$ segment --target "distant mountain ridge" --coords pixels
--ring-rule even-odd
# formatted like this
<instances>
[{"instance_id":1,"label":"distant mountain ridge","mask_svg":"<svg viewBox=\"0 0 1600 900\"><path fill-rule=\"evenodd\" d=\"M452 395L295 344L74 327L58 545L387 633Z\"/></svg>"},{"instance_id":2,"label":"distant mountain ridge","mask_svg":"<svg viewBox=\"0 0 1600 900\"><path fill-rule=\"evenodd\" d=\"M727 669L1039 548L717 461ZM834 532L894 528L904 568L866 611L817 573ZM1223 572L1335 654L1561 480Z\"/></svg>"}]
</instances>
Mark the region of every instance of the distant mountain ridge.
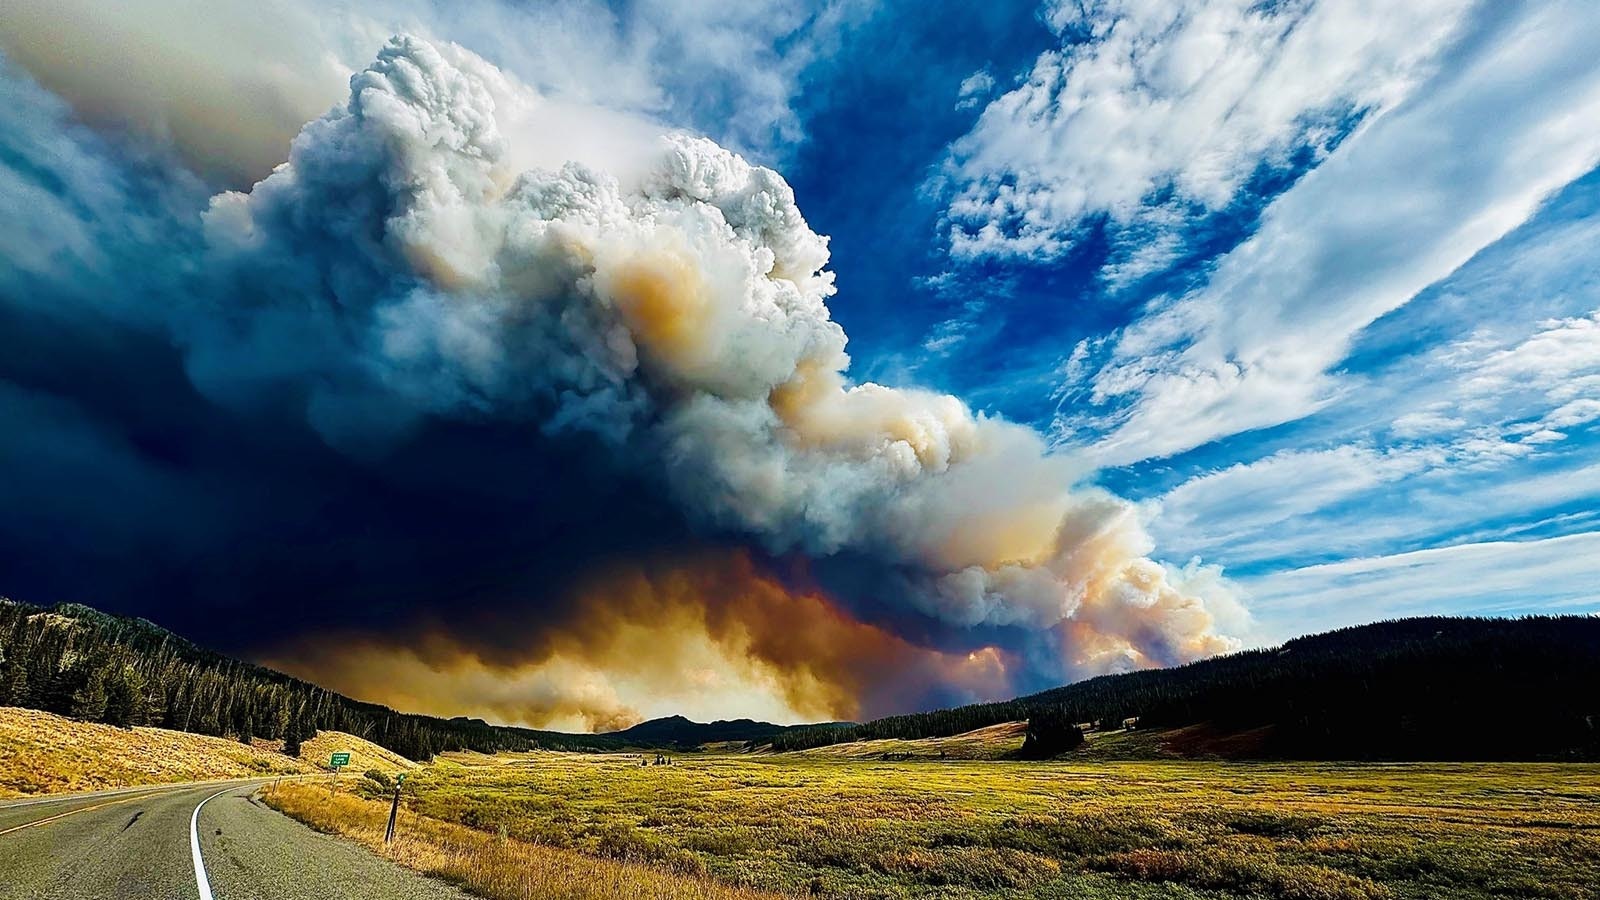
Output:
<instances>
[{"instance_id":1,"label":"distant mountain ridge","mask_svg":"<svg viewBox=\"0 0 1600 900\"><path fill-rule=\"evenodd\" d=\"M786 726L746 718L699 723L680 715L674 715L645 721L620 731L605 733L607 737L649 745L692 747L710 743L729 742L759 742L767 740L786 730Z\"/></svg>"}]
</instances>

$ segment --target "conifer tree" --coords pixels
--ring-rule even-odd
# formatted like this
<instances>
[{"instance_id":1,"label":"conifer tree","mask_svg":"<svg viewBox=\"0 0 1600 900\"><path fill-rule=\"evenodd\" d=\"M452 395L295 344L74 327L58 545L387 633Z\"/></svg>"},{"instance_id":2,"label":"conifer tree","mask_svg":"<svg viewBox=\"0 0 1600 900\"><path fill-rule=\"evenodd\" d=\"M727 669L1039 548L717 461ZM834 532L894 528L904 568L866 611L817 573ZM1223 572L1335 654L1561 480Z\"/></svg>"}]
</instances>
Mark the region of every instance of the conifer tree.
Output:
<instances>
[{"instance_id":1,"label":"conifer tree","mask_svg":"<svg viewBox=\"0 0 1600 900\"><path fill-rule=\"evenodd\" d=\"M4 668L0 672L0 706L27 706L29 699L28 667L30 662L27 645L19 643L8 656Z\"/></svg>"},{"instance_id":2,"label":"conifer tree","mask_svg":"<svg viewBox=\"0 0 1600 900\"><path fill-rule=\"evenodd\" d=\"M99 722L104 720L107 709L106 673L102 666L91 666L83 683L72 695L72 704L70 712L73 717L84 721Z\"/></svg>"},{"instance_id":3,"label":"conifer tree","mask_svg":"<svg viewBox=\"0 0 1600 900\"><path fill-rule=\"evenodd\" d=\"M104 681L105 696L103 722L121 727L130 727L143 724L147 721L147 706L144 692L145 687L143 678L132 663L114 667Z\"/></svg>"},{"instance_id":4,"label":"conifer tree","mask_svg":"<svg viewBox=\"0 0 1600 900\"><path fill-rule=\"evenodd\" d=\"M290 716L285 727L283 736L284 744L283 752L289 756L298 758L301 752L303 738L301 733L299 720L297 716Z\"/></svg>"}]
</instances>

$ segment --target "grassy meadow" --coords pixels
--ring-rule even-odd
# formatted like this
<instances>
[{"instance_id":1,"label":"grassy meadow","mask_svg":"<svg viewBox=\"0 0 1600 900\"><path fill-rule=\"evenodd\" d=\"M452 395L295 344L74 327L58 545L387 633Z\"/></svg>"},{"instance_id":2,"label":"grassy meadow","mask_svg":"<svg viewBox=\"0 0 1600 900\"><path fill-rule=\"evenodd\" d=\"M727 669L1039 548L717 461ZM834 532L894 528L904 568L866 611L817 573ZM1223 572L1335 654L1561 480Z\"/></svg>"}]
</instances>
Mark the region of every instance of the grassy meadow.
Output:
<instances>
[{"instance_id":1,"label":"grassy meadow","mask_svg":"<svg viewBox=\"0 0 1600 900\"><path fill-rule=\"evenodd\" d=\"M293 761L273 748L150 728L120 729L27 710L0 709L0 796L222 777L316 771L332 750L351 750L353 766L332 793L325 782L281 785L267 801L319 829L341 834L495 900L668 900L754 900L782 896L858 898L1286 898L1290 900L1371 900L1375 898L1600 898L1600 766L1589 764L1355 764L1213 762L1132 757L1160 745L1159 732L1098 735L1069 761L1030 763L1001 758L1020 745L1021 727L999 726L947 739L865 741L788 754L682 754L666 767L629 754L448 754L423 767L348 735L324 731ZM389 778L408 772L401 841L388 849L381 843Z\"/></svg>"},{"instance_id":2,"label":"grassy meadow","mask_svg":"<svg viewBox=\"0 0 1600 900\"><path fill-rule=\"evenodd\" d=\"M407 813L401 819L398 837L391 845L383 841L390 805L373 791L329 790L325 783L285 783L262 792L266 803L321 831L351 839L409 868L452 882L491 900L736 900L783 900L781 895L727 885L707 877L682 874L645 863L600 858L508 838L502 834Z\"/></svg>"},{"instance_id":3,"label":"grassy meadow","mask_svg":"<svg viewBox=\"0 0 1600 900\"><path fill-rule=\"evenodd\" d=\"M405 828L454 826L504 847L542 848L668 874L701 893L718 886L789 895L855 898L1282 898L1310 900L1393 898L1600 898L1600 767L1578 764L1285 764L1160 760L1026 763L945 757L890 760L822 754L678 756L670 766L644 766L630 755L516 754L493 756L454 753L410 774ZM589 897L548 887L544 890L483 892L494 898ZM348 830L327 810L300 816L329 830ZM683 889L660 896L714 896Z\"/></svg>"}]
</instances>

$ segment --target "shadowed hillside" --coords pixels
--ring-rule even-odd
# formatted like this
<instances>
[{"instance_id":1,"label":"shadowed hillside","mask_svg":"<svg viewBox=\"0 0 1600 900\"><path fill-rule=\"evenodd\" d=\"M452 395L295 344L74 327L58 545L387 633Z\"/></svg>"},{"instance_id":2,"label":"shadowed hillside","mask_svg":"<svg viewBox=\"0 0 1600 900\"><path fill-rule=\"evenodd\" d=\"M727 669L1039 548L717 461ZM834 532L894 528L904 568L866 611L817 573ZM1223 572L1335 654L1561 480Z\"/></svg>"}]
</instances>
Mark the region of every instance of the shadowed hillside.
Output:
<instances>
[{"instance_id":1,"label":"shadowed hillside","mask_svg":"<svg viewBox=\"0 0 1600 900\"><path fill-rule=\"evenodd\" d=\"M1167 753L1248 757L1382 759L1600 759L1600 619L1589 617L1538 617L1519 619L1420 618L1378 623L1292 640L1277 648L1243 652L1174 668L1105 676L1014 700L882 719L857 725L796 728L772 738L773 750L796 750L858 740L951 736L1004 722L1036 718L1116 730L1136 716L1138 728L1186 729L1163 744Z\"/></svg>"}]
</instances>

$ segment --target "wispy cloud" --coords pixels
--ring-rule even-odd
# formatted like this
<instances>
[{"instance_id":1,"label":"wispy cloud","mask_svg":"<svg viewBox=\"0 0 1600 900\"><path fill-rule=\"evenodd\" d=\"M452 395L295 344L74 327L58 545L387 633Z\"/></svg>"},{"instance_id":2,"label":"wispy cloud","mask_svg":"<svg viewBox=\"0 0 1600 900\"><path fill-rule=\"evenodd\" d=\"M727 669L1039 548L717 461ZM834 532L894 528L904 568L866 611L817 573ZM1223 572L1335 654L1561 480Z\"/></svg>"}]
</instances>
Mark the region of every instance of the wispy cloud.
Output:
<instances>
[{"instance_id":1,"label":"wispy cloud","mask_svg":"<svg viewBox=\"0 0 1600 900\"><path fill-rule=\"evenodd\" d=\"M1493 22L1417 99L1372 122L1267 209L1258 233L1220 260L1206 286L1178 299L1159 303L1119 335L1106 363L1092 376L1092 401L1108 412L1098 425L1109 432L1095 450L1110 466L1172 455L1229 435L1292 421L1324 407L1345 385L1336 370L1359 332L1527 220L1548 195L1591 169L1600 158L1600 134L1584 124L1600 115L1600 71L1586 61L1587 48L1600 40L1600 11L1579 2L1520 7L1514 20Z\"/></svg>"},{"instance_id":2,"label":"wispy cloud","mask_svg":"<svg viewBox=\"0 0 1600 900\"><path fill-rule=\"evenodd\" d=\"M1387 109L1405 97L1470 4L1467 0L1423 0L1399 5L1367 2L1322 2L1267 5L1247 0L1189 0L1165 5L1112 0L1049 3L1043 15L1063 44L1039 55L1025 83L992 102L973 131L954 145L947 175L955 186L948 213L952 251L959 256L1050 258L1072 245L1075 231L1090 217L1107 216L1117 227L1141 229L1141 246L1150 244L1149 227L1224 208L1260 166L1284 165L1293 150L1324 151L1351 118ZM1156 258L1145 252L1123 264L1122 277L1155 267Z\"/></svg>"},{"instance_id":3,"label":"wispy cloud","mask_svg":"<svg viewBox=\"0 0 1600 900\"><path fill-rule=\"evenodd\" d=\"M1377 450L1371 447L1350 445L1323 450L1282 451L1251 463L1243 463L1191 478L1161 497L1156 522L1161 544L1172 551L1190 554L1223 555L1232 565L1282 555L1286 538L1299 532L1297 521L1392 483L1411 477L1443 462L1446 455L1438 449ZM1326 536L1313 538L1322 547L1329 546Z\"/></svg>"},{"instance_id":4,"label":"wispy cloud","mask_svg":"<svg viewBox=\"0 0 1600 900\"><path fill-rule=\"evenodd\" d=\"M1600 532L1593 531L1542 540L1473 543L1300 568L1246 581L1260 628L1260 639L1269 642L1317 630L1448 609L1459 614L1510 614L1542 612L1600 612L1600 588L1595 579L1600 558Z\"/></svg>"},{"instance_id":5,"label":"wispy cloud","mask_svg":"<svg viewBox=\"0 0 1600 900\"><path fill-rule=\"evenodd\" d=\"M975 108L985 103L996 86L996 80L988 69L982 69L965 78L958 87L957 109L968 109Z\"/></svg>"}]
</instances>

